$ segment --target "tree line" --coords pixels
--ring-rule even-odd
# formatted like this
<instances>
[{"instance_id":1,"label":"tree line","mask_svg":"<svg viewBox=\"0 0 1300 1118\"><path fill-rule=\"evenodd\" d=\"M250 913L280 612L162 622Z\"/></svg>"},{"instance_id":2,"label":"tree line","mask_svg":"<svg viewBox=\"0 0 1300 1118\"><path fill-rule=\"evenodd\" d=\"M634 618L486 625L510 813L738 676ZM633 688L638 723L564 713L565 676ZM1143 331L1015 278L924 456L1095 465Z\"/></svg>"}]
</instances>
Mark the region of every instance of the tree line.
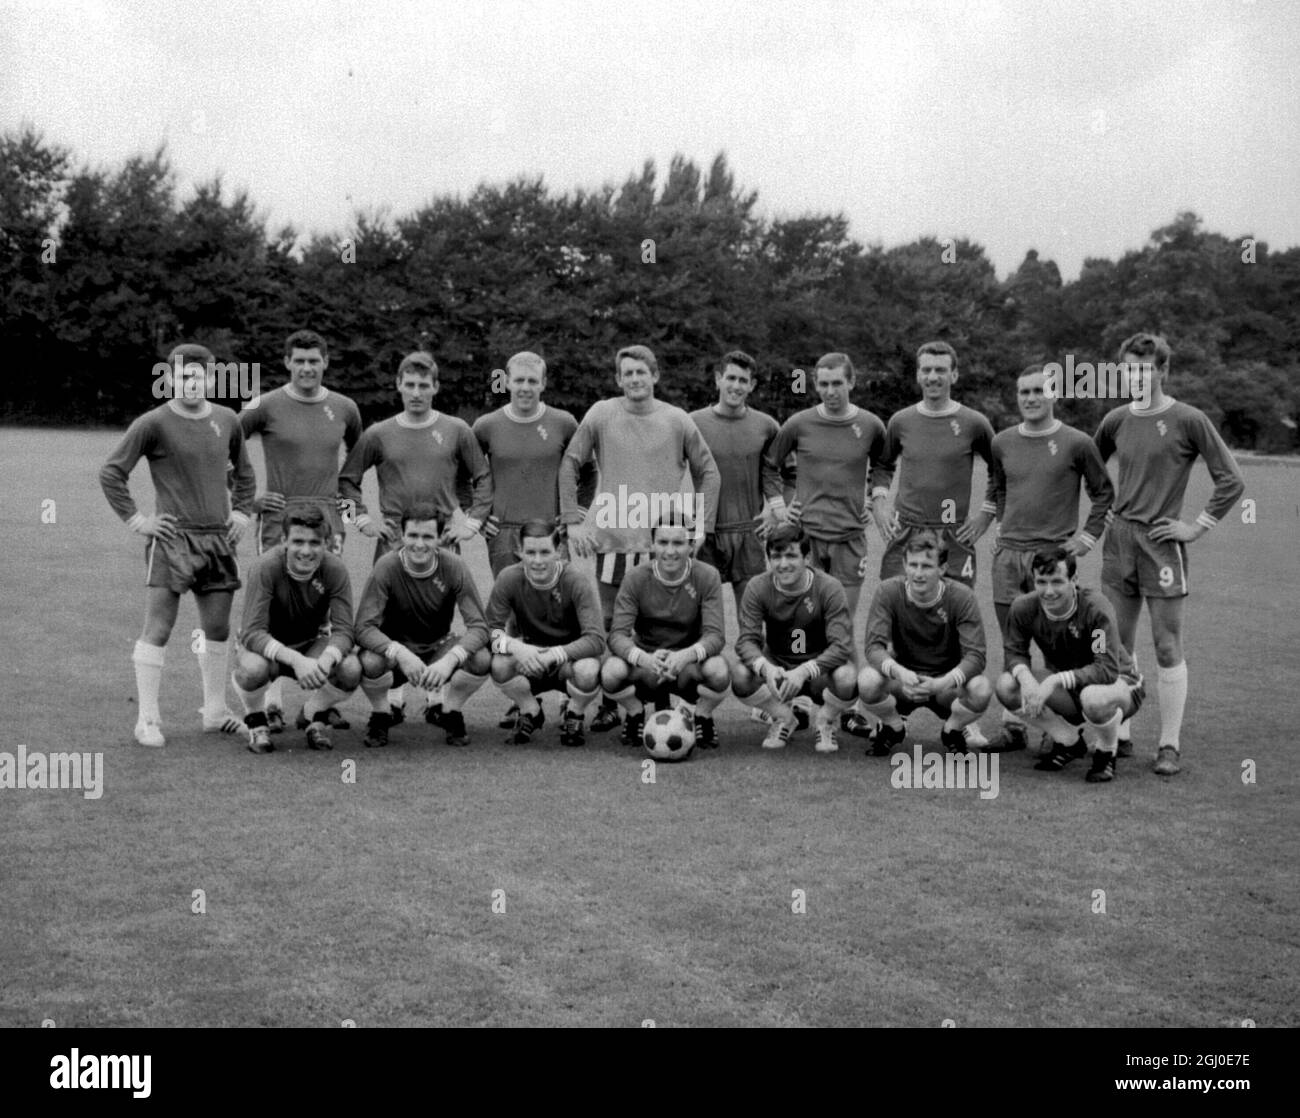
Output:
<instances>
[{"instance_id":1,"label":"tree line","mask_svg":"<svg viewBox=\"0 0 1300 1118\"><path fill-rule=\"evenodd\" d=\"M122 424L155 404L153 367L179 339L204 342L223 361L260 363L263 389L283 383L282 341L294 328L311 327L331 344L328 384L356 400L368 422L398 410L393 381L400 357L416 347L431 350L441 369L440 408L470 419L503 403L490 375L515 351L532 348L549 363L548 401L577 413L613 390L612 355L634 341L653 348L665 373L658 395L689 410L713 400L712 369L725 350L741 347L759 358L764 377L753 403L781 419L816 399L795 374L830 349L850 353L859 373L855 400L884 417L916 399L913 352L923 340L947 339L961 355L959 399L987 413L997 428L1015 422L1014 375L1031 361L1114 361L1119 340L1144 328L1166 334L1174 350L1172 393L1206 410L1234 448L1294 451L1300 414L1300 246L1276 253L1256 238L1207 232L1197 214L1184 212L1118 261L1089 257L1077 279L1063 284L1057 265L1030 250L1015 272L1000 280L980 244L927 237L890 249L853 240L844 215L760 216L757 193L739 187L723 153L704 172L690 158L675 155L662 179L652 160L620 184L556 194L538 177L480 186L466 197L440 195L411 213L359 212L345 231L304 235L290 224L272 231L248 194L213 179L182 200L164 147L105 169L75 165L72 154L29 127L0 135L0 318L9 358L0 418L6 422ZM1113 401L1061 401L1060 416L1090 431Z\"/></svg>"}]
</instances>

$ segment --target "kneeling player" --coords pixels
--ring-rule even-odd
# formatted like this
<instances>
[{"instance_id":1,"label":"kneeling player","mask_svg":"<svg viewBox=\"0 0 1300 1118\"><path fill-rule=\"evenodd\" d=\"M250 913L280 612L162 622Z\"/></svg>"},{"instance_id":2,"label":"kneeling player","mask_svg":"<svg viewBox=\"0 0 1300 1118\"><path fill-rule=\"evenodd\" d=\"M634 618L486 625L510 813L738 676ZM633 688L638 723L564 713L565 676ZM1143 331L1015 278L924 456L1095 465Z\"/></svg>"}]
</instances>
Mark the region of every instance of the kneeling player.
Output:
<instances>
[{"instance_id":1,"label":"kneeling player","mask_svg":"<svg viewBox=\"0 0 1300 1118\"><path fill-rule=\"evenodd\" d=\"M594 587L561 559L559 532L550 521L530 520L519 529L521 561L500 571L490 596L485 619L492 637L491 678L518 709L511 742L525 745L545 721L537 696L551 690L566 691L569 697L561 729L561 743L567 746L584 745L584 712L600 690L600 658L605 648L603 619ZM506 631L511 618L516 623L517 636Z\"/></svg>"},{"instance_id":2,"label":"kneeling player","mask_svg":"<svg viewBox=\"0 0 1300 1118\"><path fill-rule=\"evenodd\" d=\"M739 609L739 637L736 644L737 663L732 674L732 690L741 701L768 714L773 724L762 746L773 749L784 746L797 722L789 701L802 694L821 704L816 718L817 752L833 752L839 748L835 739L836 722L857 700L857 671L852 661L852 625L843 588L835 578L808 565L812 541L793 524L773 530L765 544L771 570L748 581Z\"/></svg>"},{"instance_id":3,"label":"kneeling player","mask_svg":"<svg viewBox=\"0 0 1300 1118\"><path fill-rule=\"evenodd\" d=\"M469 745L462 707L486 680L490 665L489 637L478 592L467 568L459 557L438 547L442 527L433 504L417 504L407 509L401 516L402 546L377 560L363 592L356 618L356 639L361 648L362 688L372 707L365 743L367 747L387 746L392 717L388 700L388 688L408 682L432 692L446 684L444 710L440 720L451 746ZM458 608L467 630L463 635L452 632L453 612Z\"/></svg>"},{"instance_id":4,"label":"kneeling player","mask_svg":"<svg viewBox=\"0 0 1300 1118\"><path fill-rule=\"evenodd\" d=\"M361 679L361 663L351 652L353 645L353 613L349 575L343 560L328 552L331 526L320 508L299 505L283 517L284 542L261 555L248 576L239 642L241 650L233 681L244 706L251 753L273 752L266 710L266 694L269 683L287 671L311 694L304 707L307 746L312 750L331 749L329 712L355 690Z\"/></svg>"},{"instance_id":5,"label":"kneeling player","mask_svg":"<svg viewBox=\"0 0 1300 1118\"><path fill-rule=\"evenodd\" d=\"M704 749L718 746L712 713L725 695L731 673L721 653L725 643L721 579L715 568L692 558L688 526L670 515L659 520L652 531L652 561L633 568L626 574L617 594L609 637L610 654L602 668L601 680L604 690L627 714L622 741L632 747L640 744L644 722L644 702L653 698L659 705L670 693L694 702L697 745Z\"/></svg>"},{"instance_id":6,"label":"kneeling player","mask_svg":"<svg viewBox=\"0 0 1300 1118\"><path fill-rule=\"evenodd\" d=\"M1038 552L1032 561L1035 590L1014 600L1006 622L1006 671L998 678L996 689L999 701L1030 724L1047 732L1055 743L1050 754L1034 765L1039 770L1058 771L1088 752L1079 726L1085 719L1098 734L1093 762L1086 779L1090 782L1108 782L1114 778L1120 724L1138 711L1145 693L1131 656L1120 641L1114 609L1100 592L1077 586L1076 556L1063 546ZM1030 642L1039 646L1048 670L1033 670L1030 661Z\"/></svg>"},{"instance_id":7,"label":"kneeling player","mask_svg":"<svg viewBox=\"0 0 1300 1118\"><path fill-rule=\"evenodd\" d=\"M924 705L945 719L940 741L949 754L968 751L963 728L977 720L991 701L992 689L982 674L986 659L985 635L975 595L967 586L943 576L948 559L947 547L933 530L921 529L910 534L904 551L905 574L884 580L875 593L867 620L866 661L857 683L864 706L883 721L870 753L880 757L905 740L905 715Z\"/></svg>"}]
</instances>

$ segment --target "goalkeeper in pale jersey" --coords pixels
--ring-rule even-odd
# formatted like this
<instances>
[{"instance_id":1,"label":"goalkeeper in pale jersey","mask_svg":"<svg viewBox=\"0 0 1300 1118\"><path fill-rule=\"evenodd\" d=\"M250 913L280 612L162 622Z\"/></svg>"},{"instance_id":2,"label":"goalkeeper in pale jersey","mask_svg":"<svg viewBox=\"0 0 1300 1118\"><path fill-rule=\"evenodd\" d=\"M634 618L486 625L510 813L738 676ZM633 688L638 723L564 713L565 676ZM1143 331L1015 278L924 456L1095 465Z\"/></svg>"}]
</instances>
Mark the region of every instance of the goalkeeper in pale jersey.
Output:
<instances>
[{"instance_id":1,"label":"goalkeeper in pale jersey","mask_svg":"<svg viewBox=\"0 0 1300 1118\"><path fill-rule=\"evenodd\" d=\"M1189 686L1182 642L1183 605L1188 593L1187 544L1200 538L1230 512L1244 490L1242 475L1230 451L1204 413L1165 394L1164 386L1169 374L1170 348L1161 336L1141 332L1123 341L1118 353L1129 375L1134 403L1114 409L1103 418L1094 438L1104 461L1115 456L1118 466L1116 495L1103 547L1102 584L1116 612L1120 637L1131 653L1143 601L1147 602L1157 662L1157 691L1161 725L1155 772L1164 776L1180 771L1181 746L1180 733ZM1215 486L1210 500L1191 525L1179 518L1192 465L1202 457ZM1125 739L1131 741L1127 719L1120 730L1122 756Z\"/></svg>"},{"instance_id":2,"label":"goalkeeper in pale jersey","mask_svg":"<svg viewBox=\"0 0 1300 1118\"><path fill-rule=\"evenodd\" d=\"M207 399L215 386L214 355L202 345L178 345L170 354L172 398L134 421L99 473L100 484L112 508L131 529L149 539L145 549L147 598L144 629L133 653L139 705L135 736L140 745L164 746L159 703L165 648L175 622L181 594L193 591L203 636L196 649L203 682L203 731L237 733L242 723L228 710L225 698L228 656L229 620L234 592L241 585L235 546L251 521L256 482L236 413ZM156 495L155 512L147 516L137 508L127 485L130 473L141 458L147 458Z\"/></svg>"},{"instance_id":3,"label":"goalkeeper in pale jersey","mask_svg":"<svg viewBox=\"0 0 1300 1118\"><path fill-rule=\"evenodd\" d=\"M603 616L608 630L613 618L616 595L627 571L652 557L651 526L670 509L693 522L692 552L698 551L715 525L720 478L715 461L697 426L684 410L654 398L660 372L653 352L644 345L620 348L615 357L616 380L623 395L598 402L588 410L571 441L561 465L560 490L561 521L568 526L569 547L576 558L594 557ZM599 475L594 499L587 510L578 505L579 472L584 464L594 457ZM593 731L604 731L619 725L618 709L607 700L590 724ZM693 491L683 491L684 476L689 469Z\"/></svg>"},{"instance_id":4,"label":"goalkeeper in pale jersey","mask_svg":"<svg viewBox=\"0 0 1300 1118\"><path fill-rule=\"evenodd\" d=\"M349 398L325 388L323 379L329 363L327 344L318 333L300 329L286 338L284 364L291 382L248 402L238 416L246 440L260 435L266 467L265 491L257 498L258 519L257 542L259 555L283 542L285 511L318 508L329 524L329 549L341 556L345 532L338 504L340 455L350 453L363 431L359 409ZM268 733L279 733L284 729L281 677L274 678L266 695L265 714ZM346 729L346 724L334 711L331 725Z\"/></svg>"}]
</instances>

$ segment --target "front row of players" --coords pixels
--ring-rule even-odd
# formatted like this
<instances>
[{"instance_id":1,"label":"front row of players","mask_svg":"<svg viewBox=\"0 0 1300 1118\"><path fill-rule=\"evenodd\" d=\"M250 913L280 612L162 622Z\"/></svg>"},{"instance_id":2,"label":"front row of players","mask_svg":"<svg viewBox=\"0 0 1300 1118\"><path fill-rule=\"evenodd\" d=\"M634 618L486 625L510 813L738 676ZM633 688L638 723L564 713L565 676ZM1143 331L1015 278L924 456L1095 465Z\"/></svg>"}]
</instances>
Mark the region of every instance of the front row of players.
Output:
<instances>
[{"instance_id":1,"label":"front row of players","mask_svg":"<svg viewBox=\"0 0 1300 1118\"><path fill-rule=\"evenodd\" d=\"M468 744L463 705L490 677L519 710L511 740L527 744L545 721L537 696L549 691L566 692L560 739L567 746L584 745L585 711L602 691L624 708L624 743L639 745L648 702L661 709L675 701L693 707L698 746L718 745L712 714L730 687L738 699L769 717L765 748L784 747L797 723L792 702L802 696L815 704L816 751L834 752L839 719L858 699L883 722L870 751L881 757L905 741L905 716L924 706L943 719L940 742L949 753L967 751L963 730L986 710L993 695L1055 743L1036 768L1055 772L1088 753L1080 727L1090 723L1097 743L1088 781L1113 779L1120 723L1138 711L1143 684L1118 637L1115 615L1105 596L1077 585L1075 555L1064 546L1038 552L1031 563L1035 589L1014 600L1007 619L1006 667L993 688L986 678L984 628L973 591L946 576L946 541L927 529L912 534L905 548L905 573L883 581L870 604L863 669L853 663L851 622L842 585L810 564L811 541L795 526L779 527L765 541L769 570L749 581L741 601L734 658L725 657L721 581L715 568L691 558L688 527L670 517L655 526L653 560L629 571L618 591L607 647L595 588L563 561L558 534L548 522L530 521L520 531L520 562L501 571L485 609L461 558L437 545L443 528L432 505L412 507L402 519L402 547L377 561L354 616L343 562L328 551L330 525L318 509L299 509L285 516L285 543L260 557L250 576L234 682L245 708L252 752L272 751L264 706L269 681L288 671L311 693L300 717L309 748L328 750L338 704L360 685L372 708L365 745L386 746L392 719L387 692L401 682L446 695L438 717L451 746ZM1036 644L1047 668L1033 670L1030 646ZM452 631L457 609L465 630Z\"/></svg>"}]
</instances>

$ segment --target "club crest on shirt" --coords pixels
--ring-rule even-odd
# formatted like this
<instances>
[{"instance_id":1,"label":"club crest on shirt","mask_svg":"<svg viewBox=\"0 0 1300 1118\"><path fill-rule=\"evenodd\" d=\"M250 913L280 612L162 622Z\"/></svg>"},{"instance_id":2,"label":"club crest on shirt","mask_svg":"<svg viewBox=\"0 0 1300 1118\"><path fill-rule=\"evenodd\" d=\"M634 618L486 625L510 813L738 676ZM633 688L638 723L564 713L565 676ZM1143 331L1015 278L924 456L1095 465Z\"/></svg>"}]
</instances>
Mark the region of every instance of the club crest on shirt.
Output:
<instances>
[{"instance_id":1,"label":"club crest on shirt","mask_svg":"<svg viewBox=\"0 0 1300 1118\"><path fill-rule=\"evenodd\" d=\"M951 421L950 425L954 435L959 437L961 434L961 426L958 421L954 419Z\"/></svg>"},{"instance_id":2,"label":"club crest on shirt","mask_svg":"<svg viewBox=\"0 0 1300 1118\"><path fill-rule=\"evenodd\" d=\"M861 439L862 437L862 432L860 426L856 423L851 424L851 428L856 438Z\"/></svg>"},{"instance_id":3,"label":"club crest on shirt","mask_svg":"<svg viewBox=\"0 0 1300 1118\"><path fill-rule=\"evenodd\" d=\"M336 418L332 410L327 403L323 408L323 412L324 414L330 422L334 422Z\"/></svg>"},{"instance_id":4,"label":"club crest on shirt","mask_svg":"<svg viewBox=\"0 0 1300 1118\"><path fill-rule=\"evenodd\" d=\"M806 596L803 600L803 605L809 614L814 614L814 605L811 596Z\"/></svg>"},{"instance_id":5,"label":"club crest on shirt","mask_svg":"<svg viewBox=\"0 0 1300 1118\"><path fill-rule=\"evenodd\" d=\"M689 597L696 599L698 595L696 589L692 583L688 581L685 585L684 588Z\"/></svg>"},{"instance_id":6,"label":"club crest on shirt","mask_svg":"<svg viewBox=\"0 0 1300 1118\"><path fill-rule=\"evenodd\" d=\"M935 609L935 614L941 623L947 624L948 620L948 616L945 608L941 605Z\"/></svg>"},{"instance_id":7,"label":"club crest on shirt","mask_svg":"<svg viewBox=\"0 0 1300 1118\"><path fill-rule=\"evenodd\" d=\"M440 445L444 444L444 440L441 432L436 429L430 429L430 436Z\"/></svg>"},{"instance_id":8,"label":"club crest on shirt","mask_svg":"<svg viewBox=\"0 0 1300 1118\"><path fill-rule=\"evenodd\" d=\"M326 591L324 584L319 578L313 578L310 583L310 586L318 593L323 595Z\"/></svg>"},{"instance_id":9,"label":"club crest on shirt","mask_svg":"<svg viewBox=\"0 0 1300 1118\"><path fill-rule=\"evenodd\" d=\"M434 574L430 580L433 586L441 593L446 593L447 588L445 583L438 574Z\"/></svg>"},{"instance_id":10,"label":"club crest on shirt","mask_svg":"<svg viewBox=\"0 0 1300 1118\"><path fill-rule=\"evenodd\" d=\"M1072 639L1077 639L1080 637L1080 629L1076 621L1070 621L1067 626L1067 630Z\"/></svg>"},{"instance_id":11,"label":"club crest on shirt","mask_svg":"<svg viewBox=\"0 0 1300 1118\"><path fill-rule=\"evenodd\" d=\"M1056 440L1052 439L1047 443L1049 451L1052 456L1056 456L1058 453L1058 448Z\"/></svg>"},{"instance_id":12,"label":"club crest on shirt","mask_svg":"<svg viewBox=\"0 0 1300 1118\"><path fill-rule=\"evenodd\" d=\"M539 425L537 428L537 433L543 440L547 440L549 436L547 429L543 426Z\"/></svg>"},{"instance_id":13,"label":"club crest on shirt","mask_svg":"<svg viewBox=\"0 0 1300 1118\"><path fill-rule=\"evenodd\" d=\"M217 437L222 437L222 432L221 427L215 419L210 419L209 424Z\"/></svg>"},{"instance_id":14,"label":"club crest on shirt","mask_svg":"<svg viewBox=\"0 0 1300 1118\"><path fill-rule=\"evenodd\" d=\"M1164 437L1167 433L1168 427L1163 419L1157 421L1157 428L1161 437Z\"/></svg>"}]
</instances>

